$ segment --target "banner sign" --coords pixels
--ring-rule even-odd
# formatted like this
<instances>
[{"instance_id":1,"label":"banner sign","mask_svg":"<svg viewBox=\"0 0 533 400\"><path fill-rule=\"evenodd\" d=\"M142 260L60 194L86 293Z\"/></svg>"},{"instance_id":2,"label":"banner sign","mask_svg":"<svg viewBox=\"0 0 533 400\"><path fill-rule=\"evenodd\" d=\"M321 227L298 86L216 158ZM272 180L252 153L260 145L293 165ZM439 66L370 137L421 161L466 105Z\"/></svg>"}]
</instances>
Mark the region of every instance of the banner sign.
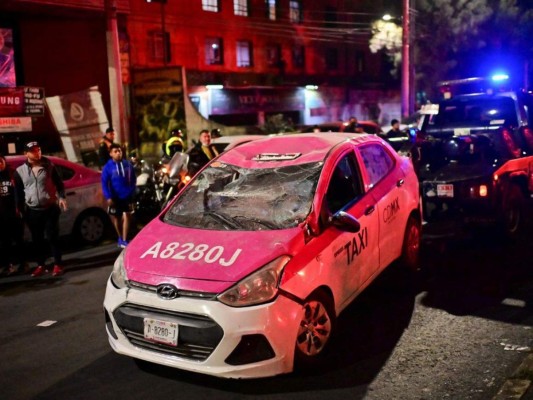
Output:
<instances>
[{"instance_id":1,"label":"banner sign","mask_svg":"<svg viewBox=\"0 0 533 400\"><path fill-rule=\"evenodd\" d=\"M6 117L4 118L0 118L0 133L5 132L30 132L32 129L32 121L31 117Z\"/></svg>"},{"instance_id":2,"label":"banner sign","mask_svg":"<svg viewBox=\"0 0 533 400\"><path fill-rule=\"evenodd\" d=\"M10 88L0 87L0 117L13 117L36 116L44 116L44 88L28 87L18 87Z\"/></svg>"},{"instance_id":3,"label":"banner sign","mask_svg":"<svg viewBox=\"0 0 533 400\"><path fill-rule=\"evenodd\" d=\"M305 99L303 90L296 88L284 89L254 88L249 89L211 89L211 110L210 114L215 115L233 114L254 113L258 111L271 112L291 110L301 110L305 109Z\"/></svg>"},{"instance_id":4,"label":"banner sign","mask_svg":"<svg viewBox=\"0 0 533 400\"><path fill-rule=\"evenodd\" d=\"M96 86L83 91L68 94L60 96L50 97L46 98L46 104L49 109L54 123L61 137L66 155L70 161L79 162L83 162L86 166L96 167L98 162L97 152L99 141L109 124L103 104L101 94Z\"/></svg>"}]
</instances>

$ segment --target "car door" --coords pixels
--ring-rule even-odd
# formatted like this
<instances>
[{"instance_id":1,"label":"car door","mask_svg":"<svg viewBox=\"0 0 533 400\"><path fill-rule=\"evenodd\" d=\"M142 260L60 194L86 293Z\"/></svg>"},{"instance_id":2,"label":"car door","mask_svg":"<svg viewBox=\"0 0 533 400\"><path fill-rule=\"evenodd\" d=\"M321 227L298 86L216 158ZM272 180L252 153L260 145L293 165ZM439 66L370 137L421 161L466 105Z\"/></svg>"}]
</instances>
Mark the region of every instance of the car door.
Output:
<instances>
[{"instance_id":1,"label":"car door","mask_svg":"<svg viewBox=\"0 0 533 400\"><path fill-rule=\"evenodd\" d=\"M358 148L364 167L365 184L367 189L377 205L377 214L379 214L380 269L388 265L400 255L406 222L405 218L407 203L407 193L402 189L405 177L394 156L380 143L369 143Z\"/></svg>"},{"instance_id":2,"label":"car door","mask_svg":"<svg viewBox=\"0 0 533 400\"><path fill-rule=\"evenodd\" d=\"M378 242L378 215L373 197L365 193L360 171L353 150L340 156L334 166L330 171L329 181L324 199L323 209L331 216L340 211L345 211L359 221L361 229L357 232L347 232L339 229L330 224L325 229L315 240L315 248L325 248L324 253L327 257L330 279L341 309L351 301L364 287L377 269L379 264Z\"/></svg>"}]
</instances>

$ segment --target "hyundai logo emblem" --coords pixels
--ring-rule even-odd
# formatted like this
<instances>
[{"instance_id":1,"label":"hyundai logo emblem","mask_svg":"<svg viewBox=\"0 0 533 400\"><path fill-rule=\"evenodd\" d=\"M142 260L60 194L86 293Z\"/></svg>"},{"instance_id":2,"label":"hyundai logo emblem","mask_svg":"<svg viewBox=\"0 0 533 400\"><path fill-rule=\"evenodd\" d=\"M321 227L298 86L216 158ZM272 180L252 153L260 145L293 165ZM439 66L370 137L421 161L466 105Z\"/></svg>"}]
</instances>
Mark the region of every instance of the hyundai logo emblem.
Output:
<instances>
[{"instance_id":1,"label":"hyundai logo emblem","mask_svg":"<svg viewBox=\"0 0 533 400\"><path fill-rule=\"evenodd\" d=\"M161 298L167 300L169 300L177 298L179 293L178 294L178 290L175 286L168 284L162 284L157 287L157 295Z\"/></svg>"}]
</instances>

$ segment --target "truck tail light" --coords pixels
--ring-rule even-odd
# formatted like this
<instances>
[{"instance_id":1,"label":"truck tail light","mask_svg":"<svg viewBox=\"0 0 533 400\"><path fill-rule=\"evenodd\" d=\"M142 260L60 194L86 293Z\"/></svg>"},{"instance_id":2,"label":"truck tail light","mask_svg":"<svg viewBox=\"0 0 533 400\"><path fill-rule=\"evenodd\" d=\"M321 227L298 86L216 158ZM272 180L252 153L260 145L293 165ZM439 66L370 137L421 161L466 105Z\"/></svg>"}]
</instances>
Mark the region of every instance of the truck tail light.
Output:
<instances>
[{"instance_id":1,"label":"truck tail light","mask_svg":"<svg viewBox=\"0 0 533 400\"><path fill-rule=\"evenodd\" d=\"M482 185L477 185L470 187L470 197L475 198L485 198L489 196L489 189L487 185L485 184L480 184Z\"/></svg>"},{"instance_id":2,"label":"truck tail light","mask_svg":"<svg viewBox=\"0 0 533 400\"><path fill-rule=\"evenodd\" d=\"M488 189L487 185L480 185L479 188L479 196L482 197L487 197L488 195Z\"/></svg>"}]
</instances>

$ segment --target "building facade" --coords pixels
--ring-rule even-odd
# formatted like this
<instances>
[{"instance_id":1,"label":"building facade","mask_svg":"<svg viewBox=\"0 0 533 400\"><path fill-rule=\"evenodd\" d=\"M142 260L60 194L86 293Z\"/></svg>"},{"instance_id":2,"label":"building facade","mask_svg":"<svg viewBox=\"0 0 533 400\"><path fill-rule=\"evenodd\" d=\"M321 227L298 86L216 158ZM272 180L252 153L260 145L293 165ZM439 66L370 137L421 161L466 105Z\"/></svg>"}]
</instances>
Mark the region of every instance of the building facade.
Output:
<instances>
[{"instance_id":1,"label":"building facade","mask_svg":"<svg viewBox=\"0 0 533 400\"><path fill-rule=\"evenodd\" d=\"M186 131L190 143L202 128L223 127L226 134L250 132L256 126L277 130L279 121L294 126L346 119L350 116L387 122L399 108L399 87L390 84L382 56L369 52L370 22L382 16L382 1L312 0L45 0L5 0L0 3L0 29L11 29L16 63L16 85L44 88L46 97L61 96L97 87L108 122L121 130L121 140L135 147L146 141L155 143L164 140L173 128ZM32 118L31 132L1 131L3 151L9 141L18 143L29 137L43 137L51 153L58 150L50 132L58 132L57 124L47 112L43 118ZM91 128L100 132L106 128L101 123ZM64 104L67 120L69 104Z\"/></svg>"}]
</instances>

